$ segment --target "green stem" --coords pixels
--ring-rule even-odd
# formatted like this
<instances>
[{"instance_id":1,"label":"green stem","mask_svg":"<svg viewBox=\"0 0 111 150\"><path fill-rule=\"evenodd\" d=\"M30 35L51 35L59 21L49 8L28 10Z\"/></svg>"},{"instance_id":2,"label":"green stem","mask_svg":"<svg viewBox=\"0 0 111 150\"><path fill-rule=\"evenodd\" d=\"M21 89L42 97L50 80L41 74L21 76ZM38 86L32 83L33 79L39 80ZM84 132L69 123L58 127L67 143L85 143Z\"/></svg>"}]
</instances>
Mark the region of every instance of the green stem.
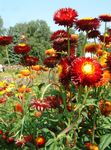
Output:
<instances>
[{"instance_id":1,"label":"green stem","mask_svg":"<svg viewBox=\"0 0 111 150\"><path fill-rule=\"evenodd\" d=\"M70 56L70 36L69 29L71 29L67 26L68 39L68 56Z\"/></svg>"},{"instance_id":2,"label":"green stem","mask_svg":"<svg viewBox=\"0 0 111 150\"><path fill-rule=\"evenodd\" d=\"M5 46L6 57L8 62L9 67L10 66L10 62L9 57L7 46Z\"/></svg>"},{"instance_id":3,"label":"green stem","mask_svg":"<svg viewBox=\"0 0 111 150\"><path fill-rule=\"evenodd\" d=\"M86 45L87 41L87 33L86 31L86 36L84 42L82 50L82 56L84 57L85 56L85 52L84 47Z\"/></svg>"},{"instance_id":4,"label":"green stem","mask_svg":"<svg viewBox=\"0 0 111 150\"><path fill-rule=\"evenodd\" d=\"M95 115L93 119L93 123L92 134L92 144L96 143L95 142L94 140L95 130Z\"/></svg>"},{"instance_id":5,"label":"green stem","mask_svg":"<svg viewBox=\"0 0 111 150\"><path fill-rule=\"evenodd\" d=\"M49 84L45 87L45 88L42 94L41 99L45 98L44 97L44 95L47 90L52 84L53 83Z\"/></svg>"},{"instance_id":6,"label":"green stem","mask_svg":"<svg viewBox=\"0 0 111 150\"><path fill-rule=\"evenodd\" d=\"M105 37L107 26L107 22L105 22L105 29L104 34L103 45L102 49L104 50L106 44L105 43Z\"/></svg>"}]
</instances>

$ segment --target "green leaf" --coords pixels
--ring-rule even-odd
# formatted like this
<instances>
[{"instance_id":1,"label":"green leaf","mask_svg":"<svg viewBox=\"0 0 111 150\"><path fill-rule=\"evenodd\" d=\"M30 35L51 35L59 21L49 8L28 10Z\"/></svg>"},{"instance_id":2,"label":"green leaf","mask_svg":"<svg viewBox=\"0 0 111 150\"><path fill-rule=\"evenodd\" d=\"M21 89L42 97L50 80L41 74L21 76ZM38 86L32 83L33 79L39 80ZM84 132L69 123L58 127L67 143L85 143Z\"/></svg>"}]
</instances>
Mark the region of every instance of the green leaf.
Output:
<instances>
[{"instance_id":1,"label":"green leaf","mask_svg":"<svg viewBox=\"0 0 111 150\"><path fill-rule=\"evenodd\" d=\"M105 134L107 135L103 135L100 140L100 146L99 144L100 150L104 150L107 146L108 148L108 146L111 142L111 134Z\"/></svg>"},{"instance_id":2,"label":"green leaf","mask_svg":"<svg viewBox=\"0 0 111 150\"><path fill-rule=\"evenodd\" d=\"M49 146L50 145L54 142L54 139L49 139L51 140L48 140L46 144L45 145L45 146Z\"/></svg>"}]
</instances>

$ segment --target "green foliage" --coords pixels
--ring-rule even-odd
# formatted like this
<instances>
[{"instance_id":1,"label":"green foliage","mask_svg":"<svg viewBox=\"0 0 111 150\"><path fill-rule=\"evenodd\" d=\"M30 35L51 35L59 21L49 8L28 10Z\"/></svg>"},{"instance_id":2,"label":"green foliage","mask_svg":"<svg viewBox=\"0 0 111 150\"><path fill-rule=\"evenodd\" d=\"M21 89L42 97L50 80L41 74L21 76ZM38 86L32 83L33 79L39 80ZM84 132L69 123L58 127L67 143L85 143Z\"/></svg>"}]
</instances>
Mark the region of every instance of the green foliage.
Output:
<instances>
[{"instance_id":1,"label":"green foliage","mask_svg":"<svg viewBox=\"0 0 111 150\"><path fill-rule=\"evenodd\" d=\"M31 46L31 51L30 53L31 55L39 57L41 63L44 58L44 51L49 48L51 48L51 44L50 39L51 32L50 29L45 21L41 20L37 20L35 21L31 21L27 23L21 23L17 24L13 27L10 27L9 31L7 32L14 37L14 42L12 43L16 44L22 41L21 40L20 38L23 33L25 35L27 39L27 43ZM20 57L13 53L13 50L11 46L9 50L10 58L12 63L18 62L18 61Z\"/></svg>"}]
</instances>

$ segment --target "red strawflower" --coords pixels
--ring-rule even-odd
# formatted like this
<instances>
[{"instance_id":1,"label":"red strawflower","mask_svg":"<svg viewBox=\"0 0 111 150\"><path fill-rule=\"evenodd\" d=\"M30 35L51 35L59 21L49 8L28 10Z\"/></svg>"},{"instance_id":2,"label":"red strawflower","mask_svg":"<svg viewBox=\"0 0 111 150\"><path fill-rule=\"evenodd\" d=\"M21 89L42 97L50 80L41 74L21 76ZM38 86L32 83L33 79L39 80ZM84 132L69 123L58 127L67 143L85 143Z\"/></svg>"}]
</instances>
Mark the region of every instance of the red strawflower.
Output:
<instances>
[{"instance_id":1,"label":"red strawflower","mask_svg":"<svg viewBox=\"0 0 111 150\"><path fill-rule=\"evenodd\" d=\"M60 106L62 103L62 98L61 97L57 95L58 96L51 96L45 97L45 98L41 100L42 99L32 99L31 104L30 104L32 108L35 108L39 111L44 111L46 109L52 108L56 108Z\"/></svg>"},{"instance_id":2,"label":"red strawflower","mask_svg":"<svg viewBox=\"0 0 111 150\"><path fill-rule=\"evenodd\" d=\"M52 42L54 40L55 40L59 38L68 38L68 33L64 30L58 30L52 34L50 38Z\"/></svg>"},{"instance_id":3,"label":"red strawflower","mask_svg":"<svg viewBox=\"0 0 111 150\"><path fill-rule=\"evenodd\" d=\"M109 56L108 54L107 61L106 62L110 72L111 72L111 53Z\"/></svg>"},{"instance_id":4,"label":"red strawflower","mask_svg":"<svg viewBox=\"0 0 111 150\"><path fill-rule=\"evenodd\" d=\"M43 63L44 63L45 66L50 68L54 68L58 62L58 57L56 56L52 56L45 58Z\"/></svg>"},{"instance_id":5,"label":"red strawflower","mask_svg":"<svg viewBox=\"0 0 111 150\"><path fill-rule=\"evenodd\" d=\"M109 27L108 31L107 31L110 36L111 36L111 29Z\"/></svg>"},{"instance_id":6,"label":"red strawflower","mask_svg":"<svg viewBox=\"0 0 111 150\"><path fill-rule=\"evenodd\" d=\"M0 36L0 44L1 46L5 46L11 44L13 39L13 37L11 36Z\"/></svg>"},{"instance_id":7,"label":"red strawflower","mask_svg":"<svg viewBox=\"0 0 111 150\"><path fill-rule=\"evenodd\" d=\"M99 16L99 19L104 22L110 22L111 20L111 14L103 14Z\"/></svg>"},{"instance_id":8,"label":"red strawflower","mask_svg":"<svg viewBox=\"0 0 111 150\"><path fill-rule=\"evenodd\" d=\"M71 48L75 48L76 44L77 46L78 36L74 34L69 35L69 37L68 36L68 33L66 31L62 30L57 30L59 31L54 32L51 37L51 39L53 42L53 48L58 52L67 51L68 48L68 37L69 39L70 41L70 46Z\"/></svg>"},{"instance_id":9,"label":"red strawflower","mask_svg":"<svg viewBox=\"0 0 111 150\"><path fill-rule=\"evenodd\" d=\"M100 21L96 18L82 18L84 19L77 20L76 23L76 27L80 32L80 30L85 31L95 30L95 29L99 28L100 24Z\"/></svg>"},{"instance_id":10,"label":"red strawflower","mask_svg":"<svg viewBox=\"0 0 111 150\"><path fill-rule=\"evenodd\" d=\"M75 57L63 57L60 61L59 65L58 65L59 79L62 84L66 87L68 87L68 86L70 82L71 77L70 74L71 65L71 61L75 59Z\"/></svg>"},{"instance_id":11,"label":"red strawflower","mask_svg":"<svg viewBox=\"0 0 111 150\"><path fill-rule=\"evenodd\" d=\"M92 86L101 79L102 73L102 68L100 64L94 59L90 58L81 57L77 58L71 63L71 79L73 83L73 84L77 85L81 85L83 86L87 85L88 86Z\"/></svg>"},{"instance_id":12,"label":"red strawflower","mask_svg":"<svg viewBox=\"0 0 111 150\"><path fill-rule=\"evenodd\" d=\"M94 53L97 52L98 49L100 49L100 45L95 43L89 43L85 45L84 50L86 52Z\"/></svg>"},{"instance_id":13,"label":"red strawflower","mask_svg":"<svg viewBox=\"0 0 111 150\"><path fill-rule=\"evenodd\" d=\"M55 12L55 13L53 18L56 24L67 26L72 27L75 21L76 21L76 17L78 16L77 12L73 9L71 8L62 8L58 10Z\"/></svg>"},{"instance_id":14,"label":"red strawflower","mask_svg":"<svg viewBox=\"0 0 111 150\"><path fill-rule=\"evenodd\" d=\"M36 57L28 55L27 55L23 57L25 59L21 61L23 62L22 63L27 66L37 65L36 64L38 63L39 59Z\"/></svg>"},{"instance_id":15,"label":"red strawflower","mask_svg":"<svg viewBox=\"0 0 111 150\"><path fill-rule=\"evenodd\" d=\"M97 38L100 34L101 33L97 30L91 30L93 31L89 31L87 35L89 39L90 38Z\"/></svg>"},{"instance_id":16,"label":"red strawflower","mask_svg":"<svg viewBox=\"0 0 111 150\"><path fill-rule=\"evenodd\" d=\"M17 45L14 47L14 52L18 54L25 54L29 52L31 48L30 47L30 46L24 43L21 43Z\"/></svg>"},{"instance_id":17,"label":"red strawflower","mask_svg":"<svg viewBox=\"0 0 111 150\"><path fill-rule=\"evenodd\" d=\"M107 34L103 35L100 35L99 38L100 41L107 45L111 43L111 36Z\"/></svg>"}]
</instances>

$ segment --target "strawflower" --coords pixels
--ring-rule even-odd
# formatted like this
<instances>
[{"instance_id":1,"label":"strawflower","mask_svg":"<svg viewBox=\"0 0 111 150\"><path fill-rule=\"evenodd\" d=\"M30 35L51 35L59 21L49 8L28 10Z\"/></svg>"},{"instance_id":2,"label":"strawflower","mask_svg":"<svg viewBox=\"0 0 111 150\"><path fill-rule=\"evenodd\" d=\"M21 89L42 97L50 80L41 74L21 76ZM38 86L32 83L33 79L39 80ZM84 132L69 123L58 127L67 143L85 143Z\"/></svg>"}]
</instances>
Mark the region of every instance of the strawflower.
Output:
<instances>
[{"instance_id":1,"label":"strawflower","mask_svg":"<svg viewBox=\"0 0 111 150\"><path fill-rule=\"evenodd\" d=\"M85 52L96 53L99 48L100 50L100 45L95 43L89 43L85 45L84 50Z\"/></svg>"},{"instance_id":2,"label":"strawflower","mask_svg":"<svg viewBox=\"0 0 111 150\"><path fill-rule=\"evenodd\" d=\"M11 36L0 36L0 44L1 46L5 46L11 44L13 40L13 37Z\"/></svg>"},{"instance_id":3,"label":"strawflower","mask_svg":"<svg viewBox=\"0 0 111 150\"><path fill-rule=\"evenodd\" d=\"M98 29L100 25L100 23L98 19L96 18L82 18L84 19L77 20L76 23L76 27L80 32L80 30L84 31L88 31Z\"/></svg>"},{"instance_id":4,"label":"strawflower","mask_svg":"<svg viewBox=\"0 0 111 150\"><path fill-rule=\"evenodd\" d=\"M70 8L62 8L58 10L55 12L55 13L53 18L56 24L62 25L70 27L72 27L77 18L76 18L78 15L76 11L74 9Z\"/></svg>"},{"instance_id":5,"label":"strawflower","mask_svg":"<svg viewBox=\"0 0 111 150\"><path fill-rule=\"evenodd\" d=\"M71 64L71 79L73 83L73 84L77 85L81 85L83 86L87 85L88 86L92 86L101 79L102 75L102 68L100 64L94 59L90 58L80 57L81 58L76 58Z\"/></svg>"},{"instance_id":6,"label":"strawflower","mask_svg":"<svg viewBox=\"0 0 111 150\"><path fill-rule=\"evenodd\" d=\"M29 52L31 48L30 47L28 44L24 43L20 43L20 44L14 46L14 52L17 54L25 54Z\"/></svg>"},{"instance_id":7,"label":"strawflower","mask_svg":"<svg viewBox=\"0 0 111 150\"><path fill-rule=\"evenodd\" d=\"M111 20L111 14L103 14L99 16L99 19L104 22L110 22Z\"/></svg>"}]
</instances>

